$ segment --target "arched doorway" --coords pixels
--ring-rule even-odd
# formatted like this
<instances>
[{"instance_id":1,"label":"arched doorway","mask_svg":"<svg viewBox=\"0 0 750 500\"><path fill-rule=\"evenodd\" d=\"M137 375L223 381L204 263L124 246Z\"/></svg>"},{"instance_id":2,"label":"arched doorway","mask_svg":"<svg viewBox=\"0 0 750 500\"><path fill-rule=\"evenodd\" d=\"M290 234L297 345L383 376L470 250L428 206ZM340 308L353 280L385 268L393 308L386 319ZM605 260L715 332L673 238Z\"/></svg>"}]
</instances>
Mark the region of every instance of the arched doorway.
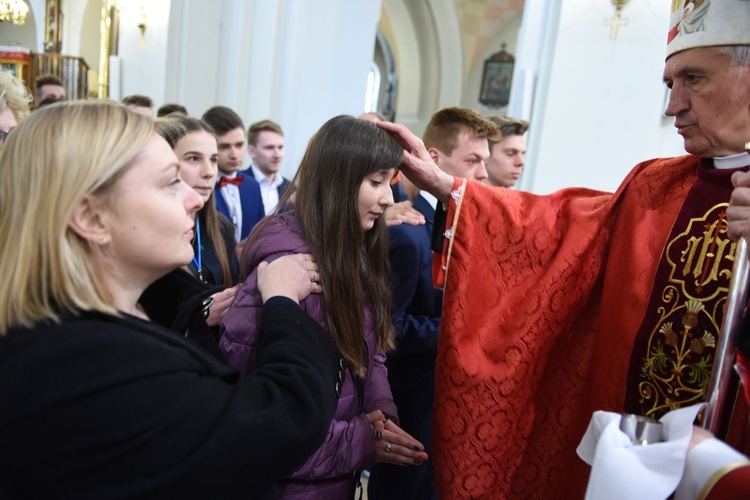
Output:
<instances>
[{"instance_id":1,"label":"arched doorway","mask_svg":"<svg viewBox=\"0 0 750 500\"><path fill-rule=\"evenodd\" d=\"M374 112L379 114L389 121L394 121L396 113L395 106L395 99L397 92L397 71L396 62L390 44L382 31L378 29L376 39L372 67L368 76L368 86L366 95L365 112Z\"/></svg>"}]
</instances>

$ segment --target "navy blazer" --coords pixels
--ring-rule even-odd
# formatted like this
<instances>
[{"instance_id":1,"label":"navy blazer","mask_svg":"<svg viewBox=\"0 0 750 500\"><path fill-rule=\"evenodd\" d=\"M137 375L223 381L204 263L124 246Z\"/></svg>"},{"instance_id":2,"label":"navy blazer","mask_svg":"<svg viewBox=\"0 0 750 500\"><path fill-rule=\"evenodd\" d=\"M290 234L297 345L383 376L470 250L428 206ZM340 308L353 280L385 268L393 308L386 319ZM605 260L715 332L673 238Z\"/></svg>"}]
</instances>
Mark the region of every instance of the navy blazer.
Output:
<instances>
[{"instance_id":1,"label":"navy blazer","mask_svg":"<svg viewBox=\"0 0 750 500\"><path fill-rule=\"evenodd\" d=\"M435 211L423 197L418 196L414 203L413 207L425 216L426 224L418 226L403 224L389 227L389 257L392 271L391 288L393 296L392 321L395 331L397 349L388 357L413 356L425 356L434 358L437 353L437 340L440 318L442 311L442 291L433 287L432 272L433 255L431 248L431 235Z\"/></svg>"},{"instance_id":2,"label":"navy blazer","mask_svg":"<svg viewBox=\"0 0 750 500\"><path fill-rule=\"evenodd\" d=\"M242 223L240 239L245 239L253 228L265 215L259 183L255 179L252 174L244 174L244 179L239 187L240 197L242 208ZM219 212L223 214L231 221L232 220L227 203L220 189L217 180L216 189L216 207Z\"/></svg>"},{"instance_id":3,"label":"navy blazer","mask_svg":"<svg viewBox=\"0 0 750 500\"><path fill-rule=\"evenodd\" d=\"M279 196L279 200L281 200L283 195L287 188L291 183L288 179L282 177L282 182L277 188ZM294 208L293 204L289 203L281 204L276 212L280 213L285 213L290 211Z\"/></svg>"},{"instance_id":4,"label":"navy blazer","mask_svg":"<svg viewBox=\"0 0 750 500\"><path fill-rule=\"evenodd\" d=\"M279 198L280 200L285 191L290 184L289 180L283 177L282 178L282 182L277 188Z\"/></svg>"},{"instance_id":5,"label":"navy blazer","mask_svg":"<svg viewBox=\"0 0 750 500\"><path fill-rule=\"evenodd\" d=\"M431 426L434 396L434 378L442 302L442 290L433 287L431 237L435 210L419 195L412 206L425 216L426 224L418 226L403 224L389 227L389 256L392 273L391 287L393 298L391 318L396 336L396 349L387 354L388 377L402 428L423 443L431 459L418 467L402 467L381 463L372 468L368 488L368 497L372 500L383 500L395 498L436 499L432 458ZM392 187L395 202L405 201L406 196L399 183Z\"/></svg>"}]
</instances>

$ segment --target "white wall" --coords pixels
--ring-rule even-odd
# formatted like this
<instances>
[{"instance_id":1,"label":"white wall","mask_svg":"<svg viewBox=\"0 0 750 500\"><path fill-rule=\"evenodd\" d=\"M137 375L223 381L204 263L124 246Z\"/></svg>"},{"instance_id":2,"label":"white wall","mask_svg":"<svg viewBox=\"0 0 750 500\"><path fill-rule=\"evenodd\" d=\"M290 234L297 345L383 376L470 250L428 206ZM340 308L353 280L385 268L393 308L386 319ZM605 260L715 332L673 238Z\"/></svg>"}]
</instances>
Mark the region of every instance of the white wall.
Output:
<instances>
[{"instance_id":1,"label":"white wall","mask_svg":"<svg viewBox=\"0 0 750 500\"><path fill-rule=\"evenodd\" d=\"M61 5L61 10L63 14L62 23L62 42L61 53L67 55L73 55L84 58L89 67L98 67L98 57L94 60L81 54L81 39L85 31L83 20L86 10L93 7L91 4L98 4L98 11L100 17L101 9L101 0L62 0ZM44 39L44 34L42 31L42 44ZM100 44L97 41L96 48Z\"/></svg>"},{"instance_id":2,"label":"white wall","mask_svg":"<svg viewBox=\"0 0 750 500\"><path fill-rule=\"evenodd\" d=\"M628 3L623 9L623 17L629 19L629 25L621 28L616 40L609 40L609 28L602 23L613 16L614 7L610 0L563 0L557 32L551 29L546 49L551 56L543 59L535 100L535 105L529 137L528 163L519 188L544 194L571 185L613 191L636 163L653 157L683 154L682 144L672 126L673 120L663 116L665 90L662 79L670 7L661 0L646 0ZM539 34L521 33L530 38Z\"/></svg>"},{"instance_id":3,"label":"white wall","mask_svg":"<svg viewBox=\"0 0 750 500\"><path fill-rule=\"evenodd\" d=\"M40 52L44 50L45 30L45 19L46 13L44 0L26 0L29 5L29 15L33 15L35 23L34 28L36 35L36 45L31 45L27 48Z\"/></svg>"},{"instance_id":4,"label":"white wall","mask_svg":"<svg viewBox=\"0 0 750 500\"><path fill-rule=\"evenodd\" d=\"M121 2L118 53L122 62L121 81L120 80L121 95L110 94L111 98L118 100L130 94L141 94L151 97L157 107L164 102L167 65L167 46L171 0L148 0L143 2L133 1ZM138 27L141 4L145 10L147 26L143 35ZM116 89L117 85L113 83L112 88Z\"/></svg>"},{"instance_id":5,"label":"white wall","mask_svg":"<svg viewBox=\"0 0 750 500\"><path fill-rule=\"evenodd\" d=\"M396 112L397 121L403 123L414 132L421 134L423 127L417 126L418 130L414 127L424 120L419 105L420 101L418 97L423 86L423 63L420 57L420 46L410 13L403 0L383 0L383 8L387 12L393 32L392 46L396 63L398 91L396 97Z\"/></svg>"},{"instance_id":6,"label":"white wall","mask_svg":"<svg viewBox=\"0 0 750 500\"><path fill-rule=\"evenodd\" d=\"M464 50L462 46L462 36L455 2L451 0L427 0L432 14L436 31L439 54L439 75L436 75L439 82L439 92L437 105L434 110L460 103L464 89L464 75L461 69L465 67L464 56ZM410 61L404 61L407 65Z\"/></svg>"},{"instance_id":7,"label":"white wall","mask_svg":"<svg viewBox=\"0 0 750 500\"><path fill-rule=\"evenodd\" d=\"M165 83L165 102L175 102L185 105L191 115L200 117L203 111L215 103L216 95L216 86L219 75L220 52L219 47L221 35L221 2L214 3L186 0L174 2L170 12L170 23L166 72L168 76Z\"/></svg>"},{"instance_id":8,"label":"white wall","mask_svg":"<svg viewBox=\"0 0 750 500\"><path fill-rule=\"evenodd\" d=\"M246 125L267 118L277 121L284 130L286 152L282 173L287 177L294 172L312 134L328 119L338 114L358 114L363 107L367 75L372 59L381 0L280 0L273 2L265 0L223 0L211 3L200 0L183 0L172 5L164 99L184 104L192 115L199 116L212 105L226 105L239 113ZM129 71L128 63L123 56L123 74Z\"/></svg>"},{"instance_id":9,"label":"white wall","mask_svg":"<svg viewBox=\"0 0 750 500\"><path fill-rule=\"evenodd\" d=\"M319 0L313 3L306 0L289 1L285 19L286 30L278 52L280 71L276 80L278 88L274 98L277 120L285 130L286 157L282 170L285 174L295 171L310 138L325 121L339 114L359 114L363 108L368 74L373 57L377 26L380 15L380 0Z\"/></svg>"},{"instance_id":10,"label":"white wall","mask_svg":"<svg viewBox=\"0 0 750 500\"><path fill-rule=\"evenodd\" d=\"M102 11L102 4L101 0L89 0L85 4L85 9L80 12L80 19L76 29L72 29L70 40L70 49L66 50L65 45L69 38L63 35L63 54L76 54L84 59L90 69L94 71L98 75L100 64L101 51L100 47L101 41L101 35L100 31ZM89 91L98 89L98 80L95 87ZM82 5L85 2L77 2ZM63 19L67 19L66 15Z\"/></svg>"}]
</instances>

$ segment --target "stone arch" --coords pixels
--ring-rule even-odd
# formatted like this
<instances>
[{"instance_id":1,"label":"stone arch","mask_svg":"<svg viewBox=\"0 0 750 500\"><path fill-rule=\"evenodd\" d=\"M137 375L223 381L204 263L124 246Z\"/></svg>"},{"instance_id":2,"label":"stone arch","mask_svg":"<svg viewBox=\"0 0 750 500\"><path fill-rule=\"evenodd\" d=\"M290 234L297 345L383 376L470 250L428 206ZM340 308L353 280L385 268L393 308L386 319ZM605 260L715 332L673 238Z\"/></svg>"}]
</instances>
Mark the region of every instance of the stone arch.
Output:
<instances>
[{"instance_id":1,"label":"stone arch","mask_svg":"<svg viewBox=\"0 0 750 500\"><path fill-rule=\"evenodd\" d=\"M463 89L463 65L462 43L456 8L452 0L428 0L416 2L409 0L383 0L384 15L381 21L381 27L388 37L396 58L398 71L398 90L396 104L396 116L398 121L406 124L416 133L421 134L432 113L441 106L460 105Z\"/></svg>"}]
</instances>

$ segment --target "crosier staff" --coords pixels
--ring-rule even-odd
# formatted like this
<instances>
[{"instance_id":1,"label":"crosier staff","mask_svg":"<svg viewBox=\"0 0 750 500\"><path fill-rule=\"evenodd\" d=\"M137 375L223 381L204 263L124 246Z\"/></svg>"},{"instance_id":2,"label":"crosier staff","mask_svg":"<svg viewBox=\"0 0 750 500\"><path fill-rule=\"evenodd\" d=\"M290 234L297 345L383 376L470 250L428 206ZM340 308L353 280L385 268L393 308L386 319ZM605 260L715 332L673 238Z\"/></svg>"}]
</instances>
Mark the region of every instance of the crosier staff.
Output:
<instances>
[{"instance_id":1,"label":"crosier staff","mask_svg":"<svg viewBox=\"0 0 750 500\"><path fill-rule=\"evenodd\" d=\"M741 237L737 242L734 265L731 278L726 311L721 330L722 334L716 350L716 355L706 399L707 406L705 410L702 427L716 435L718 431L725 404L729 384L736 356L736 340L740 332L748 298L748 282L750 278L750 257L748 253L748 243L746 237ZM750 142L746 142L745 147L746 152L750 155Z\"/></svg>"}]
</instances>

